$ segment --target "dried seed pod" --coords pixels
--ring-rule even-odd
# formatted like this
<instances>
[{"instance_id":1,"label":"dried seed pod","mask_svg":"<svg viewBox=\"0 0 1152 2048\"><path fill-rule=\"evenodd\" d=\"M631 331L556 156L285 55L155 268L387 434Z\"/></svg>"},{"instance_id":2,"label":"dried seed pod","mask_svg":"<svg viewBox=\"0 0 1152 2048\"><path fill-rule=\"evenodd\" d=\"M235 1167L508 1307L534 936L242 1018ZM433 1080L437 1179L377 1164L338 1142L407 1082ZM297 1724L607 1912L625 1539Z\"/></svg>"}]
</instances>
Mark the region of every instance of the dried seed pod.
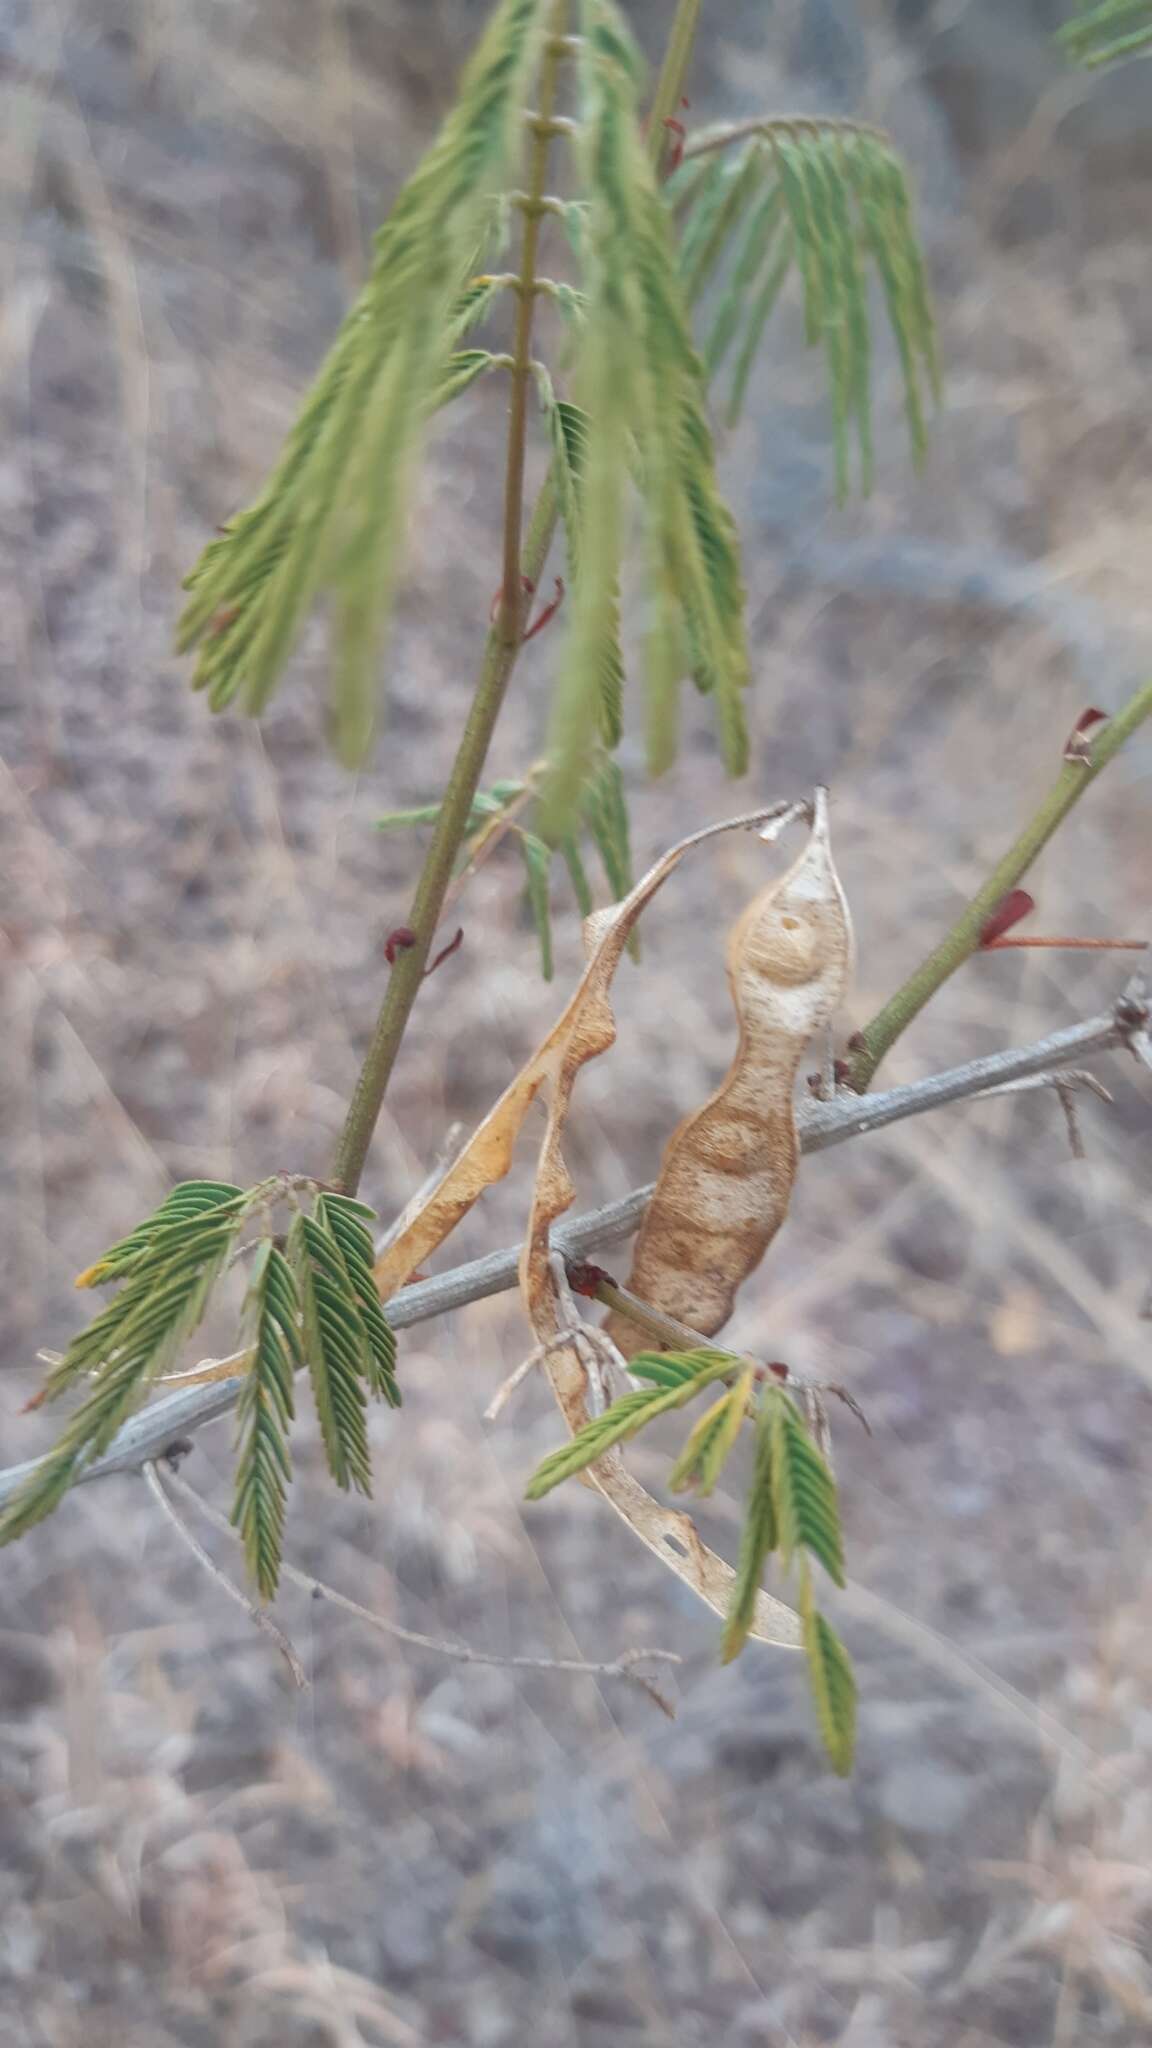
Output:
<instances>
[{"instance_id":1,"label":"dried seed pod","mask_svg":"<svg viewBox=\"0 0 1152 2048\"><path fill-rule=\"evenodd\" d=\"M843 995L853 959L849 912L831 856L825 791L818 791L811 835L795 866L756 897L733 926L727 949L727 972L740 1031L737 1053L722 1085L708 1101L679 1125L665 1150L657 1185L638 1234L628 1288L640 1298L710 1336L730 1317L740 1285L761 1259L787 1213L799 1154L793 1097L798 1068L812 1036L830 1020ZM604 1326L625 1357L651 1345L651 1339L623 1316L613 1313Z\"/></svg>"},{"instance_id":2,"label":"dried seed pod","mask_svg":"<svg viewBox=\"0 0 1152 2048\"><path fill-rule=\"evenodd\" d=\"M666 854L617 905L588 919L584 928L588 959L582 978L560 1018L464 1148L377 1261L375 1275L381 1297L386 1301L453 1230L484 1191L509 1172L515 1140L540 1093L549 1099L548 1119L539 1155L521 1271L522 1296L538 1343L546 1348L543 1365L570 1433L575 1434L588 1422L588 1377L577 1330L569 1347L556 1344L565 1327L551 1257L550 1231L572 1202L574 1191L563 1154L563 1139L573 1091L583 1065L612 1046L616 1028L610 1000L612 980L637 917L690 849L724 831L796 815L798 806L784 804L695 833ZM662 1562L721 1616L730 1610L735 1579L732 1568L703 1542L690 1516L657 1503L625 1466L614 1448L583 1476ZM762 1590L756 1595L749 1635L766 1642L799 1648L802 1633L796 1613Z\"/></svg>"}]
</instances>

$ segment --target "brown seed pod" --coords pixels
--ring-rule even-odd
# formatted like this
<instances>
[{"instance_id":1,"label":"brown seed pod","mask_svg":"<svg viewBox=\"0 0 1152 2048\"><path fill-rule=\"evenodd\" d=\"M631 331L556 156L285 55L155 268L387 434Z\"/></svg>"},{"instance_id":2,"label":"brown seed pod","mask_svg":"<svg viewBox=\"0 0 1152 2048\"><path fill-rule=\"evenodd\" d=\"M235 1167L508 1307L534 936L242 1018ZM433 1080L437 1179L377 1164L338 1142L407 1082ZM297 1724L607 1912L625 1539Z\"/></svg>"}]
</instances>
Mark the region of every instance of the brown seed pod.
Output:
<instances>
[{"instance_id":1,"label":"brown seed pod","mask_svg":"<svg viewBox=\"0 0 1152 2048\"><path fill-rule=\"evenodd\" d=\"M610 1001L612 980L637 917L690 849L720 832L795 813L794 805L781 805L699 832L672 849L637 883L624 902L589 918L584 929L588 958L583 977L560 1018L402 1232L378 1259L374 1273L381 1296L385 1301L462 1221L480 1195L509 1171L514 1144L538 1095L546 1095L549 1111L537 1167L521 1271L522 1294L537 1342L549 1348L542 1364L570 1432L575 1435L588 1421L586 1368L575 1340L569 1348L555 1345L561 1333L561 1309L550 1257L550 1231L572 1202L574 1191L563 1154L563 1138L574 1088L584 1065L611 1047L617 1031ZM721 1616L730 1610L735 1580L732 1568L703 1542L690 1516L658 1503L624 1466L619 1450L613 1449L582 1477L600 1492L652 1553ZM780 1601L762 1590L757 1596L749 1634L759 1640L796 1648L802 1640L799 1618Z\"/></svg>"},{"instance_id":2,"label":"brown seed pod","mask_svg":"<svg viewBox=\"0 0 1152 2048\"><path fill-rule=\"evenodd\" d=\"M573 1090L583 1066L612 1046L616 1028L610 1000L612 980L637 917L690 849L721 832L795 814L797 806L782 805L696 833L675 847L639 881L624 902L589 919L584 929L588 958L583 977L560 1018L406 1226L378 1259L375 1270L380 1297L386 1301L452 1232L482 1193L509 1172L515 1142L538 1095L548 1098L549 1112L537 1167L521 1273L522 1294L537 1342L549 1348L543 1366L570 1432L575 1435L588 1421L586 1368L576 1342L560 1347L561 1310L550 1258L551 1230L573 1200L574 1191L563 1154L563 1141ZM651 1551L721 1616L730 1610L735 1579L732 1568L703 1542L690 1516L658 1503L624 1466L619 1450L614 1448L584 1475ZM799 1648L802 1633L796 1613L762 1590L757 1596L749 1634L762 1641ZM797 921L785 931L794 935L813 907L799 878L818 841L827 849L826 825L819 800L810 849L777 889L795 881L797 909L784 905L784 915ZM844 956L848 951L846 911L838 898ZM784 949L790 960L796 955L796 939L789 935ZM756 957L755 942L749 939L738 951ZM803 1029L791 1072L811 1030ZM807 886L813 896L817 861ZM830 1014L834 994L819 1013ZM822 868L824 897L830 886Z\"/></svg>"},{"instance_id":3,"label":"brown seed pod","mask_svg":"<svg viewBox=\"0 0 1152 2048\"><path fill-rule=\"evenodd\" d=\"M732 929L727 948L727 973L741 1033L735 1058L719 1090L672 1133L654 1192L638 1234L628 1288L642 1299L708 1336L718 1331L731 1314L739 1286L760 1261L788 1211L799 1152L793 1097L797 1073L809 1040L831 1018L844 993L853 958L849 912L831 855L825 791L818 791L810 840L792 868L753 899ZM604 1326L625 1357L651 1345L651 1339L621 1314L612 1314Z\"/></svg>"}]
</instances>

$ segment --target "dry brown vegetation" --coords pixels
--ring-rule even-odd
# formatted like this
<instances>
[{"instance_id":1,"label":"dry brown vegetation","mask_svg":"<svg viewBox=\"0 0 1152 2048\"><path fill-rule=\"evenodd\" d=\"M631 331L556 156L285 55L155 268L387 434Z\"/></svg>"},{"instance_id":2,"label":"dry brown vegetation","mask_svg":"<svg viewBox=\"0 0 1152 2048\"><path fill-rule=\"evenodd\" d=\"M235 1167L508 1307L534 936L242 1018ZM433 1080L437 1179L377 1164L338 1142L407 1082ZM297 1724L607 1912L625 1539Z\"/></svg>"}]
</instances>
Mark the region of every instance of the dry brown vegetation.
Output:
<instances>
[{"instance_id":1,"label":"dry brown vegetation","mask_svg":"<svg viewBox=\"0 0 1152 2048\"><path fill-rule=\"evenodd\" d=\"M200 1575L135 1481L88 1489L6 1558L0 1674L0 2034L16 2048L306 2048L399 2042L972 2048L1146 2041L1152 2011L1149 1770L1147 1090L1114 1062L1115 1108L1085 1104L1086 1164L1071 1162L1056 1105L1035 1097L954 1109L805 1163L788 1227L744 1293L732 1335L852 1387L876 1430L839 1457L855 1588L834 1607L861 1669L861 1765L847 1787L824 1772L795 1661L770 1649L718 1671L715 1626L577 1489L525 1510L522 1484L557 1427L546 1391L529 1385L494 1429L482 1410L528 1341L517 1304L500 1297L408 1337L403 1417L375 1419L376 1504L335 1500L306 1437L290 1554L387 1617L499 1651L610 1658L641 1640L682 1651L675 1725L629 1689L463 1664L384 1641L292 1590L282 1615L313 1680L295 1695L268 1646ZM495 582L491 400L469 397L425 480L378 764L354 785L318 750L319 639L263 730L209 721L168 652L178 576L269 458L361 263L362 239L432 119L473 10L455 6L62 4L0 28L3 406L0 793L4 838L5 1459L48 1441L42 1417L20 1417L39 1344L60 1344L81 1316L69 1278L182 1174L258 1174L326 1157L373 1013L409 874L409 847L371 830L380 809L436 793ZM893 433L872 506L828 516L817 373L785 345L727 462L747 523L757 665L754 800L834 784L838 851L860 942L855 1022L871 1013L989 866L1087 700L1110 702L1152 648L1147 159L1114 150L1103 182L1091 138L1055 116L1090 87L1059 85L1006 142L952 165L917 62L875 15L860 108L890 122L922 173L944 328L949 397L926 476L909 480ZM642 966L619 975L617 1049L587 1073L567 1160L588 1202L650 1177L671 1127L718 1082L731 1054L719 935L759 880L755 846L724 842L659 902ZM449 1123L482 1115L553 1018L512 864L493 858L464 898L465 947L430 987L378 1136L365 1191L387 1215L421 1182ZM979 958L943 995L890 1062L906 1078L1090 1014L1117 985L1107 960L1054 954ZM1147 930L1152 826L1145 741L1047 853L1034 886L1050 930ZM695 102L701 116L821 93L780 70L792 43L734 7L711 38ZM701 728L673 777L636 801L640 858L734 805ZM513 1174L453 1240L462 1257L522 1231L526 1181ZM225 1499L228 1426L203 1435L185 1476ZM517 683L536 747L547 638ZM739 1508L722 1490L701 1521L710 1542L731 1549ZM558 921L558 985L579 972L576 919ZM523 769L526 735L510 725L496 772ZM634 1462L646 1484L664 1469L646 1442Z\"/></svg>"}]
</instances>

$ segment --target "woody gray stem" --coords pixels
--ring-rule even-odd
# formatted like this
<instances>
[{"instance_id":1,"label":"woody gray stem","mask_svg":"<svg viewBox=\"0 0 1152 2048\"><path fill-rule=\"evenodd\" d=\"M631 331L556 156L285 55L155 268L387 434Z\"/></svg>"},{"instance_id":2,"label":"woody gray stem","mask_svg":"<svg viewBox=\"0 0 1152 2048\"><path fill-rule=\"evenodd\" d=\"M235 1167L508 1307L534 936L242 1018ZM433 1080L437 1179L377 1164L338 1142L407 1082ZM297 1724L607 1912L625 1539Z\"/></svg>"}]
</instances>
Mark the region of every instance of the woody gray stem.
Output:
<instances>
[{"instance_id":1,"label":"woody gray stem","mask_svg":"<svg viewBox=\"0 0 1152 2048\"><path fill-rule=\"evenodd\" d=\"M1034 1045L977 1059L928 1079L863 1097L846 1092L832 1102L804 1104L799 1117L801 1153L814 1153L913 1116L985 1093L999 1084L1083 1062L1086 1055L1126 1048L1142 1056L1152 1012L1146 985L1138 978L1127 987L1110 1012L1052 1034ZM239 1376L184 1389L145 1408L124 1426L106 1453L76 1474L76 1484L138 1469L208 1422L231 1410L243 1385ZM512 1288L517 1282L520 1246L513 1246L400 1290L387 1305L389 1321L398 1330ZM554 1234L555 1246L571 1257L581 1257L632 1234L653 1193L651 1184L561 1225ZM7 1502L36 1467L35 1460L0 1472L0 1506Z\"/></svg>"}]
</instances>

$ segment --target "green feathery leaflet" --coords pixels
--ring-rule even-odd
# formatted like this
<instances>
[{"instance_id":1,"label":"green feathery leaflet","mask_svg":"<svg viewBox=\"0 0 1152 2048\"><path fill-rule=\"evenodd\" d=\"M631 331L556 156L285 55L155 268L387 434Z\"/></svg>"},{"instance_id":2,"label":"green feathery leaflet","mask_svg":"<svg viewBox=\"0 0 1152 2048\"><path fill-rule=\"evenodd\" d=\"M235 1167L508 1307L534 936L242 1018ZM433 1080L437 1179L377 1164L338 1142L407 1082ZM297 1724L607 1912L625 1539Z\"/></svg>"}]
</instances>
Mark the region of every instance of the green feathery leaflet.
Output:
<instances>
[{"instance_id":1,"label":"green feathery leaflet","mask_svg":"<svg viewBox=\"0 0 1152 2048\"><path fill-rule=\"evenodd\" d=\"M321 591L331 600L334 625L332 712L336 750L352 766L365 760L375 725L375 667L391 607L413 460L429 410L488 366L484 361L450 362L453 340L487 309L488 279L466 286L491 221L493 201L521 152L524 103L544 34L545 0L500 0L463 79L457 103L378 234L372 273L337 336L265 488L206 549L187 581L190 596L178 628L179 648L200 647L195 679L216 709L235 700L251 714L265 708L308 611Z\"/></svg>"},{"instance_id":2,"label":"green feathery leaflet","mask_svg":"<svg viewBox=\"0 0 1152 2048\"><path fill-rule=\"evenodd\" d=\"M400 1406L400 1396L395 1376L397 1339L382 1309L374 1281L375 1245L369 1226L374 1219L374 1210L354 1199L325 1190L317 1198L314 1215L317 1225L329 1235L340 1254L349 1288L363 1326L366 1348L364 1375L369 1392L392 1406Z\"/></svg>"},{"instance_id":3,"label":"green feathery leaflet","mask_svg":"<svg viewBox=\"0 0 1152 2048\"><path fill-rule=\"evenodd\" d=\"M842 1544L836 1486L827 1465L802 1420L793 1402L783 1393L772 1393L772 1487L780 1552L786 1568L799 1550L806 1549L821 1563L837 1585L844 1584Z\"/></svg>"},{"instance_id":4,"label":"green feathery leaflet","mask_svg":"<svg viewBox=\"0 0 1152 2048\"><path fill-rule=\"evenodd\" d=\"M862 490L870 489L873 471L871 392L872 347L868 263L878 279L901 364L908 426L915 460L924 456L927 404L938 396L939 374L935 330L905 172L886 135L859 123L797 119L764 121L749 137L726 148L723 129L703 132L692 155L670 181L669 196L680 221L679 263L682 289L695 308L711 293L704 353L710 377L732 359L726 414L731 426L740 415L768 320L792 271L801 278L807 342L824 350L831 399L837 491L841 498L849 491L854 441Z\"/></svg>"},{"instance_id":5,"label":"green feathery leaflet","mask_svg":"<svg viewBox=\"0 0 1152 2048\"><path fill-rule=\"evenodd\" d=\"M231 1184L203 1181L177 1183L155 1211L122 1240L112 1246L75 1279L76 1288L89 1288L104 1285L108 1280L123 1278L136 1269L157 1238L172 1226L185 1225L209 1212L230 1211L245 1201L244 1191Z\"/></svg>"},{"instance_id":6,"label":"green feathery leaflet","mask_svg":"<svg viewBox=\"0 0 1152 2048\"><path fill-rule=\"evenodd\" d=\"M114 1279L121 1284L110 1302L72 1341L48 1376L39 1400L51 1402L77 1383L88 1389L55 1445L0 1513L0 1543L13 1540L54 1510L83 1466L106 1450L120 1428L142 1402L155 1379L173 1366L181 1347L197 1327L246 1217L246 1198L240 1190L202 1182L175 1189L157 1211L78 1278L84 1287Z\"/></svg>"},{"instance_id":7,"label":"green feathery leaflet","mask_svg":"<svg viewBox=\"0 0 1152 2048\"><path fill-rule=\"evenodd\" d=\"M741 697L748 680L742 580L734 525L718 489L701 363L691 342L669 219L639 125L642 71L632 39L611 0L584 0L580 59L581 150L586 197L577 236L586 314L576 344L575 389L582 415L576 511L579 565L569 634L553 707L541 832L548 839L568 830L591 772L603 711L603 678L613 667L618 631L618 583L631 487L638 486L645 532L647 630L645 636L650 766L665 767L675 751L677 691L687 672L715 694L722 749L730 771L740 773L747 757Z\"/></svg>"},{"instance_id":8,"label":"green feathery leaflet","mask_svg":"<svg viewBox=\"0 0 1152 2048\"><path fill-rule=\"evenodd\" d=\"M253 1261L243 1321L243 1334L250 1358L238 1405L235 1492L231 1519L242 1537L249 1572L262 1599L273 1600L277 1589L282 1556L286 1498L292 1470L287 1440L294 1415L293 1379L303 1362L300 1335L300 1299L292 1268L268 1238L259 1247Z\"/></svg>"},{"instance_id":9,"label":"green feathery leaflet","mask_svg":"<svg viewBox=\"0 0 1152 2048\"><path fill-rule=\"evenodd\" d=\"M814 1609L808 1555L820 1562L838 1586L844 1584L842 1540L836 1482L789 1393L747 1358L705 1346L693 1351L640 1353L628 1362L631 1375L650 1384L620 1397L541 1462L526 1488L526 1498L535 1501L668 1413L680 1408L718 1380L728 1384L695 1424L668 1476L669 1490L711 1494L749 1418L756 1425L753 1462L731 1602L722 1640L722 1661L730 1661L742 1651L752 1627L764 1569L771 1554L779 1551L784 1568L798 1563L802 1631L817 1719L830 1759L838 1772L850 1769L855 1727L855 1687L846 1653L827 1621Z\"/></svg>"},{"instance_id":10,"label":"green feathery leaflet","mask_svg":"<svg viewBox=\"0 0 1152 2048\"><path fill-rule=\"evenodd\" d=\"M285 1253L300 1296L303 1347L327 1461L338 1486L371 1495L371 1472L367 1433L367 1400L365 1386L369 1371L369 1345L358 1303L350 1289L340 1249L320 1219L299 1214L292 1220Z\"/></svg>"},{"instance_id":11,"label":"green feathery leaflet","mask_svg":"<svg viewBox=\"0 0 1152 2048\"><path fill-rule=\"evenodd\" d=\"M800 1607L804 1645L814 1706L827 1753L838 1775L847 1776L851 1772L855 1748L857 1689L848 1652L826 1619L815 1607L810 1574L806 1563L801 1570Z\"/></svg>"},{"instance_id":12,"label":"green feathery leaflet","mask_svg":"<svg viewBox=\"0 0 1152 2048\"><path fill-rule=\"evenodd\" d=\"M744 696L750 673L738 539L717 480L705 379L730 367L729 418L736 418L773 309L791 272L800 273L808 340L823 347L829 377L838 490L847 490L854 441L865 489L872 474L870 276L878 278L903 367L907 423L918 455L938 374L933 323L904 171L885 136L858 123L768 119L746 139L712 131L690 140L687 162L661 188L642 131L643 64L614 0L572 0L580 35L565 50L578 80L577 193L556 203L576 257L579 282L537 279L566 321L573 390L558 393L548 366L532 361L552 462L549 486L565 533L569 590L565 640L552 705L536 835L563 856L582 905L587 891L576 837L604 751L617 746L624 726L619 582L638 510L648 767L659 773L676 759L684 678L712 697L724 762L736 774L747 764ZM428 415L513 358L463 343L517 278L476 268L506 241L525 121L547 28L547 0L501 0L463 80L458 103L379 233L371 277L343 324L262 493L207 548L190 577L178 644L199 649L195 679L213 705L263 710L313 602L327 596L333 623L332 730L339 753L353 765L366 757L375 724L375 670L390 614L414 459ZM545 968L550 957L543 858L527 841L521 847ZM691 307L710 300L701 360L691 337Z\"/></svg>"},{"instance_id":13,"label":"green feathery leaflet","mask_svg":"<svg viewBox=\"0 0 1152 2048\"><path fill-rule=\"evenodd\" d=\"M395 1338L374 1287L373 1210L303 1176L277 1175L247 1191L226 1183L195 1181L176 1185L156 1210L79 1275L78 1286L116 1285L114 1296L52 1367L36 1405L81 1386L85 1394L51 1450L0 1513L0 1543L19 1536L53 1510L89 1462L100 1456L162 1375L174 1370L182 1347L195 1332L225 1271L241 1252L252 1259L242 1315L234 1517L257 1590L271 1599L278 1581L291 1462L287 1435L294 1415L294 1375L306 1366L312 1384L327 1460L338 1485L371 1491L365 1408L368 1394L399 1406ZM287 1204L293 1215L284 1251L272 1233L272 1211ZM252 1223L261 1233L249 1244L241 1236Z\"/></svg>"},{"instance_id":14,"label":"green feathery leaflet","mask_svg":"<svg viewBox=\"0 0 1152 2048\"><path fill-rule=\"evenodd\" d=\"M526 1499L538 1500L566 1479L594 1464L608 1449L631 1438L660 1415L684 1405L703 1388L732 1373L733 1355L703 1347L693 1352L676 1355L640 1353L629 1362L634 1377L655 1377L656 1386L625 1394L587 1424L569 1442L543 1460L526 1488Z\"/></svg>"},{"instance_id":15,"label":"green feathery leaflet","mask_svg":"<svg viewBox=\"0 0 1152 2048\"><path fill-rule=\"evenodd\" d=\"M550 375L543 364L535 364L535 372L541 407L548 428L553 458L553 475L566 542L569 583L574 594L581 590L581 565L582 495L588 455L589 421L586 412L570 401L558 399ZM624 672L620 644L619 586L617 581L608 603L599 645L598 697L593 718L605 747L616 748L622 736Z\"/></svg>"},{"instance_id":16,"label":"green feathery leaflet","mask_svg":"<svg viewBox=\"0 0 1152 2048\"><path fill-rule=\"evenodd\" d=\"M741 1653L753 1623L756 1603L768 1558L779 1546L779 1521L775 1502L772 1443L775 1400L765 1397L758 1405L753 1470L742 1528L735 1582L721 1646L722 1661L729 1662Z\"/></svg>"},{"instance_id":17,"label":"green feathery leaflet","mask_svg":"<svg viewBox=\"0 0 1152 2048\"><path fill-rule=\"evenodd\" d=\"M1059 32L1059 40L1072 60L1089 69L1142 53L1152 47L1152 0L1101 0L1099 5L1086 0L1079 12Z\"/></svg>"},{"instance_id":18,"label":"green feathery leaflet","mask_svg":"<svg viewBox=\"0 0 1152 2048\"><path fill-rule=\"evenodd\" d=\"M673 1492L692 1490L702 1497L712 1492L743 1425L754 1382L754 1368L750 1363L745 1371L705 1413L695 1425L668 1477L669 1489Z\"/></svg>"}]
</instances>

